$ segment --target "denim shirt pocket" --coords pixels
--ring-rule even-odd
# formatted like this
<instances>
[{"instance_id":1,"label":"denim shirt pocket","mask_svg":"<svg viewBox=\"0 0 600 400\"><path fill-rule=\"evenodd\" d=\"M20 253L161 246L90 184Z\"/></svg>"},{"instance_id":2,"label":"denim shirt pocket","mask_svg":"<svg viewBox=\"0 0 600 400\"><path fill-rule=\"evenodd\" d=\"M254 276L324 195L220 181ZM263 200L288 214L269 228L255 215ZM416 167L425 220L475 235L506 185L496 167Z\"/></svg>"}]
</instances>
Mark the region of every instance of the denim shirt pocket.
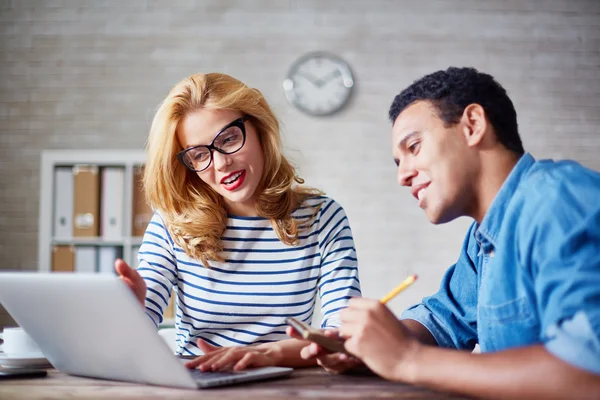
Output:
<instances>
[{"instance_id":1,"label":"denim shirt pocket","mask_svg":"<svg viewBox=\"0 0 600 400\"><path fill-rule=\"evenodd\" d=\"M483 351L494 351L507 349L513 347L521 346L539 342L539 323L532 305L529 303L527 297L523 296L513 300L496 305L480 305L479 309L480 323L480 333L479 341Z\"/></svg>"}]
</instances>

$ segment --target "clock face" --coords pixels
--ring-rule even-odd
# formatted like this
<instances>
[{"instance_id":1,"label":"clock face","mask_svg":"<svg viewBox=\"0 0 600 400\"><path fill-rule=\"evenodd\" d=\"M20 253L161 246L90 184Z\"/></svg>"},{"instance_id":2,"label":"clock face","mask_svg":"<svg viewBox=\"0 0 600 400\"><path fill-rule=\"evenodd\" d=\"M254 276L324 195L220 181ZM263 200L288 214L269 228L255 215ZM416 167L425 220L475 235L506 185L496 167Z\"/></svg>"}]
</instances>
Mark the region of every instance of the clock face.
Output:
<instances>
[{"instance_id":1,"label":"clock face","mask_svg":"<svg viewBox=\"0 0 600 400\"><path fill-rule=\"evenodd\" d=\"M348 101L354 85L352 73L347 63L338 57L327 53L318 52L307 54L296 61L292 66L283 84L284 91L290 104L311 115L319 116L328 115L340 110Z\"/></svg>"}]
</instances>

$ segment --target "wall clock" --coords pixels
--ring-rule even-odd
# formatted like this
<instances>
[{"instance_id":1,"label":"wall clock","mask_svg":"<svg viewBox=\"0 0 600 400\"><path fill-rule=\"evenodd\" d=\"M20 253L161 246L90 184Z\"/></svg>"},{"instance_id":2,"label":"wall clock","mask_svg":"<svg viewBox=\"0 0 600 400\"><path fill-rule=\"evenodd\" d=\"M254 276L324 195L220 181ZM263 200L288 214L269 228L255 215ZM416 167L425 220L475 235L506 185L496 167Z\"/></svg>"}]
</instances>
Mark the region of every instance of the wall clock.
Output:
<instances>
[{"instance_id":1,"label":"wall clock","mask_svg":"<svg viewBox=\"0 0 600 400\"><path fill-rule=\"evenodd\" d=\"M283 83L283 88L287 99L290 104L309 115L318 116L330 115L342 109L348 102L354 86L354 79L349 65L343 60L337 56L326 52L313 52L304 55L293 63Z\"/></svg>"}]
</instances>

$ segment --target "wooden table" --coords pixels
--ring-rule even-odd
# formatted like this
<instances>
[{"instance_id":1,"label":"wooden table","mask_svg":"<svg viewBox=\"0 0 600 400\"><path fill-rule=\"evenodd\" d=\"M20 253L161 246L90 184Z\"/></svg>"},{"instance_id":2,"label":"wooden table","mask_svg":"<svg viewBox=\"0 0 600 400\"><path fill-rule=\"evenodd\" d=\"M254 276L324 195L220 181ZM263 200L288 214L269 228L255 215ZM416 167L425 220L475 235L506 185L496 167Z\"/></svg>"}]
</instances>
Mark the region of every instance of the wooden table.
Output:
<instances>
[{"instance_id":1,"label":"wooden table","mask_svg":"<svg viewBox=\"0 0 600 400\"><path fill-rule=\"evenodd\" d=\"M156 399L160 398L224 400L235 399L282 399L286 400L299 399L371 399L381 398L392 399L465 399L465 397L456 396L401 384L389 382L375 376L330 375L317 368L297 369L290 377L267 381L262 381L219 388L196 390L179 389L77 377L64 374L50 369L47 377L30 379L4 379L0 381L0 400L20 399Z\"/></svg>"}]
</instances>

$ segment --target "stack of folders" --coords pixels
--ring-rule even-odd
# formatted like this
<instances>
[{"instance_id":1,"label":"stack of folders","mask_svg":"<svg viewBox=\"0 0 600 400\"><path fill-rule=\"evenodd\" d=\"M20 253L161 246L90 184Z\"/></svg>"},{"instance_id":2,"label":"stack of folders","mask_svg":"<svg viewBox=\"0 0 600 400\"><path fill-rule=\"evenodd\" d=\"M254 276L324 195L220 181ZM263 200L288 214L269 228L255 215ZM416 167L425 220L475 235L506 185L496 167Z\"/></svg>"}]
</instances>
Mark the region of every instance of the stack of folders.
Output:
<instances>
[{"instance_id":1,"label":"stack of folders","mask_svg":"<svg viewBox=\"0 0 600 400\"><path fill-rule=\"evenodd\" d=\"M130 234L134 237L143 236L146 227L152 216L152 212L144 199L142 183L143 168L135 168L132 186L132 199L126 197L125 167L104 167L85 165L76 165L72 167L57 167L54 172L53 225L52 271L114 273L114 260L122 256L124 239ZM132 216L126 225L125 205L127 201L131 201ZM137 248L132 248L134 267L137 262Z\"/></svg>"}]
</instances>

